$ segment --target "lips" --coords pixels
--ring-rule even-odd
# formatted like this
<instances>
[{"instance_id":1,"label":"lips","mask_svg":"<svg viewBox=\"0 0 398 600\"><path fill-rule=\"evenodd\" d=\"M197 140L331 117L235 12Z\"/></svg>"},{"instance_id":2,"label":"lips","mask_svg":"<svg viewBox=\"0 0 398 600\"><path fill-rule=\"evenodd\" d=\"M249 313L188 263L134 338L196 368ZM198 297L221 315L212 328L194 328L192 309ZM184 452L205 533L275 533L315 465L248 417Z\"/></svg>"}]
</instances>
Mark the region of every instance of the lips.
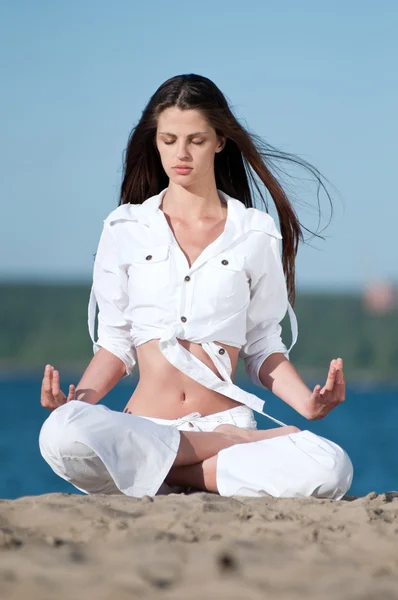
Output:
<instances>
[{"instance_id":1,"label":"lips","mask_svg":"<svg viewBox=\"0 0 398 600\"><path fill-rule=\"evenodd\" d=\"M186 167L173 167L176 172L180 174L187 174L191 172L192 168Z\"/></svg>"}]
</instances>

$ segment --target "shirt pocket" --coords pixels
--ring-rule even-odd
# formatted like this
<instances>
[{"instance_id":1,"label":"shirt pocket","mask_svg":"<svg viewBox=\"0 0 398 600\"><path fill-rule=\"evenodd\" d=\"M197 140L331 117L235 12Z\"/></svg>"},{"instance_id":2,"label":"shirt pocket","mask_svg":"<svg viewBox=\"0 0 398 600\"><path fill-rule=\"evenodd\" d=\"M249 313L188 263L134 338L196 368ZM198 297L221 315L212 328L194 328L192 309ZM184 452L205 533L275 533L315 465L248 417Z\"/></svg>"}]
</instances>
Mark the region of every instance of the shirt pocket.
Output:
<instances>
[{"instance_id":1,"label":"shirt pocket","mask_svg":"<svg viewBox=\"0 0 398 600\"><path fill-rule=\"evenodd\" d=\"M129 286L133 299L149 297L154 292L158 292L167 288L170 283L170 262L169 258L170 252L170 245L161 245L142 248L133 248L128 251L126 259L128 266Z\"/></svg>"},{"instance_id":2,"label":"shirt pocket","mask_svg":"<svg viewBox=\"0 0 398 600\"><path fill-rule=\"evenodd\" d=\"M223 254L208 261L206 267L209 284L217 291L221 298L232 298L242 292L247 285L247 281L246 274L244 270L244 266L245 260L243 255L229 254Z\"/></svg>"}]
</instances>

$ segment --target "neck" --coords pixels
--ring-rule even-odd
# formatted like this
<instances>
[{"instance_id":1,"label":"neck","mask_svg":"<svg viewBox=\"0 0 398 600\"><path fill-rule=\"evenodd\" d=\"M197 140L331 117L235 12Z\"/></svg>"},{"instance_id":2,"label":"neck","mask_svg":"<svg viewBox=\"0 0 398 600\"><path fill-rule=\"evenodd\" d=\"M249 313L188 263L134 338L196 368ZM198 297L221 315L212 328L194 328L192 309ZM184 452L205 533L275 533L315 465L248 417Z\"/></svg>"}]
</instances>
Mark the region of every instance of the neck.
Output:
<instances>
[{"instance_id":1,"label":"neck","mask_svg":"<svg viewBox=\"0 0 398 600\"><path fill-rule=\"evenodd\" d=\"M215 183L200 186L184 187L170 181L168 188L164 196L160 207L162 211L172 217L193 221L211 217L222 217L226 207L225 202L220 199Z\"/></svg>"}]
</instances>

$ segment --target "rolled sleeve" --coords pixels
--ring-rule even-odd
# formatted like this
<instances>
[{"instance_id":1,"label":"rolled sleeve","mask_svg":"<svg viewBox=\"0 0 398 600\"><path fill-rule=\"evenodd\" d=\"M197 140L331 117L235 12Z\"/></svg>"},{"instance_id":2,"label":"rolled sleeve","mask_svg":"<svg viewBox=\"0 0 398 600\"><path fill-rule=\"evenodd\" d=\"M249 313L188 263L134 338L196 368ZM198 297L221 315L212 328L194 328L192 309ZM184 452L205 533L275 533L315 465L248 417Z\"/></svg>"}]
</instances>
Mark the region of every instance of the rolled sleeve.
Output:
<instances>
[{"instance_id":1,"label":"rolled sleeve","mask_svg":"<svg viewBox=\"0 0 398 600\"><path fill-rule=\"evenodd\" d=\"M130 334L131 324L125 317L128 303L127 272L119 266L118 259L117 243L110 223L105 221L96 253L93 271L93 281L90 298L88 320L90 335L93 342L93 349L94 355L101 346L116 356L125 364L126 376L132 372L137 360L135 348ZM94 326L96 307L98 303L98 338L95 342Z\"/></svg>"},{"instance_id":2,"label":"rolled sleeve","mask_svg":"<svg viewBox=\"0 0 398 600\"><path fill-rule=\"evenodd\" d=\"M279 250L279 239L275 237L270 237L268 246L263 255L264 261L261 269L256 279L252 279L251 292L251 298L247 314L247 323L246 342L240 350L240 355L244 361L246 372L253 383L261 387L265 388L259 377L260 368L267 357L274 353L281 353L289 359L289 353L297 338L297 324L294 314L288 301L288 296L285 278ZM282 330L280 323L286 313L289 309L293 335L293 341L289 351L281 338ZM292 318L296 321L294 328Z\"/></svg>"}]
</instances>

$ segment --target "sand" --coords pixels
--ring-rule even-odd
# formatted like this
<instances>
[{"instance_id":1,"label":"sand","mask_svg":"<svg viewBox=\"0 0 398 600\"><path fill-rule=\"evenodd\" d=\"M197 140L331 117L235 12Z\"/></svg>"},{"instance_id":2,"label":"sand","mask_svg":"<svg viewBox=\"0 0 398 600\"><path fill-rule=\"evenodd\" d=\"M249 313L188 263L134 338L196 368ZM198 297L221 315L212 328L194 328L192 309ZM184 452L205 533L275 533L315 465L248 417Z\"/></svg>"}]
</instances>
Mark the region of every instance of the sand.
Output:
<instances>
[{"instance_id":1,"label":"sand","mask_svg":"<svg viewBox=\"0 0 398 600\"><path fill-rule=\"evenodd\" d=\"M211 598L234 600L287 599L398 599L398 492L377 495L373 492L364 497L347 496L341 501L312 499L228 498L208 493L197 492L186 495L175 494L137 499L124 496L53 494L0 501L0 598L10 600L82 599L113 600L138 598L187 599L200 600Z\"/></svg>"}]
</instances>

